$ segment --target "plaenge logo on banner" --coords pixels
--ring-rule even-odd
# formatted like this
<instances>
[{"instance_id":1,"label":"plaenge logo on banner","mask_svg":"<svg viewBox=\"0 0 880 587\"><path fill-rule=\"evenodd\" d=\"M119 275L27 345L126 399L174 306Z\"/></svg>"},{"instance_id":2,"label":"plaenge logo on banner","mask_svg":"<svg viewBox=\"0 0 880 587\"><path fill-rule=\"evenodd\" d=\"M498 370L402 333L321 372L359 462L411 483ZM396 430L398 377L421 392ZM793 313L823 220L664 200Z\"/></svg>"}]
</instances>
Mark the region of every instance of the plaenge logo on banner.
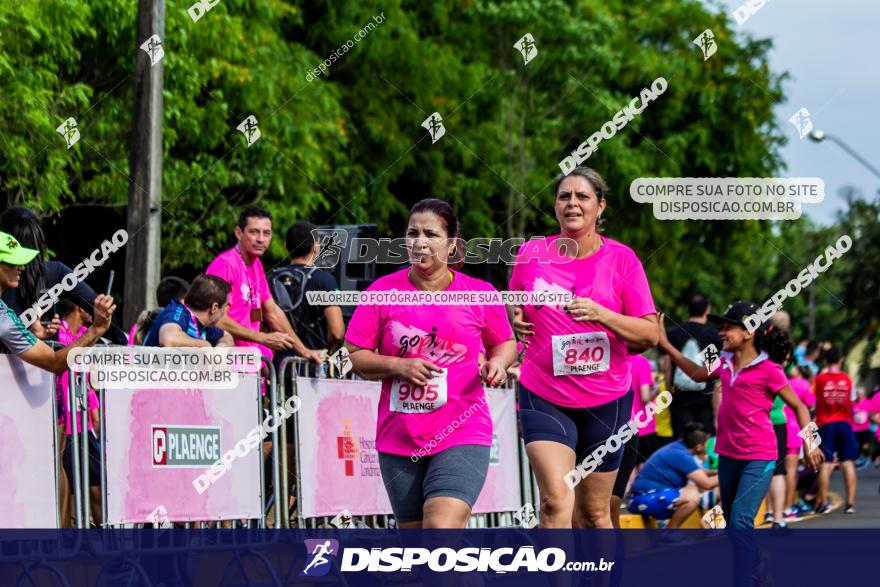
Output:
<instances>
[{"instance_id":1,"label":"plaenge logo on banner","mask_svg":"<svg viewBox=\"0 0 880 587\"><path fill-rule=\"evenodd\" d=\"M201 468L208 467L220 459L221 451L220 427L202 426L185 426L153 425L151 429L152 433L152 461L153 467L185 468Z\"/></svg>"}]
</instances>

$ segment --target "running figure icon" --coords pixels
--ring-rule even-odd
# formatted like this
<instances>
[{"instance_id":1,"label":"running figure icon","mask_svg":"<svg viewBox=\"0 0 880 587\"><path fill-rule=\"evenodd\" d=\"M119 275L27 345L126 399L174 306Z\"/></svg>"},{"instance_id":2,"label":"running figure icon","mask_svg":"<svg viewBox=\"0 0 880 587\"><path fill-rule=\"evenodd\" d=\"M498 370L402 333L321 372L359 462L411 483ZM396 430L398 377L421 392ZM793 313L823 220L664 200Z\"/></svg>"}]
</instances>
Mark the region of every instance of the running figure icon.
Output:
<instances>
[{"instance_id":1,"label":"running figure icon","mask_svg":"<svg viewBox=\"0 0 880 587\"><path fill-rule=\"evenodd\" d=\"M303 570L301 575L308 576L319 576L326 575L329 569L330 557L335 557L338 549L338 542L335 540L328 539L323 541L319 540L306 540L307 550L310 546L314 546L309 557L309 562ZM327 565L321 569L322 565ZM309 572L313 570L318 572Z\"/></svg>"}]
</instances>

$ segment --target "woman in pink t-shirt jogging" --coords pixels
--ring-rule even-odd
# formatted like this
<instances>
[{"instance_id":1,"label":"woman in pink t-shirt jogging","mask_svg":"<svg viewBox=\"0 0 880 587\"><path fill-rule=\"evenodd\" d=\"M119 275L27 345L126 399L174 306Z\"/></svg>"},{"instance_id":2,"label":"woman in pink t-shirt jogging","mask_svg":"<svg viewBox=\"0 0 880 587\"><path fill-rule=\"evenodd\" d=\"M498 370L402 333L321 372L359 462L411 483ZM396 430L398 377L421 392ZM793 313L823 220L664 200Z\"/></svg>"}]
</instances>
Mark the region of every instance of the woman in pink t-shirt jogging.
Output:
<instances>
[{"instance_id":1,"label":"woman in pink t-shirt jogging","mask_svg":"<svg viewBox=\"0 0 880 587\"><path fill-rule=\"evenodd\" d=\"M647 348L657 343L657 321L654 304L643 267L632 249L597 233L598 220L606 206L607 185L598 173L588 167L578 167L555 183L555 214L560 227L560 235L530 240L519 251L509 285L510 291L548 291L574 294L574 300L567 305L528 305L514 309L514 327L519 338L528 345L521 369L519 399L521 429L530 463L537 479L540 497L540 523L543 528L612 527L609 503L623 452L622 447L634 432L628 427L632 406L631 375L627 359L629 346Z\"/></svg>"},{"instance_id":2,"label":"woman in pink t-shirt jogging","mask_svg":"<svg viewBox=\"0 0 880 587\"><path fill-rule=\"evenodd\" d=\"M722 398L718 409L716 451L719 456L718 476L722 510L729 528L753 528L756 514L764 497L768 491L778 455L777 441L769 412L777 395L795 412L800 430L806 430L810 422L809 412L790 385L781 366L790 359L792 345L787 333L765 322L751 333L746 326L746 319L758 313L759 307L752 302L738 301L729 306L724 315L709 314L709 321L721 325L720 335L724 346L720 360L710 373L710 366L700 366L686 358L669 342L663 329L662 314L660 322L660 347L681 370L697 383L721 378ZM805 462L816 471L823 460L822 451L812 445L812 436L806 435L804 442Z\"/></svg>"},{"instance_id":3,"label":"woman in pink t-shirt jogging","mask_svg":"<svg viewBox=\"0 0 880 587\"><path fill-rule=\"evenodd\" d=\"M382 381L376 440L381 474L399 528L464 528L484 483L488 470L492 437L492 423L482 382L496 386L507 380L506 370L515 359L516 347L503 304L481 305L477 299L484 292L497 292L490 284L449 269L449 260L457 251L458 220L447 202L429 198L416 204L410 212L406 234L410 267L376 280L364 293L372 297L357 307L345 336L354 371L365 378ZM485 347L487 359L479 366L479 354ZM443 298L433 304L429 298Z\"/></svg>"}]
</instances>

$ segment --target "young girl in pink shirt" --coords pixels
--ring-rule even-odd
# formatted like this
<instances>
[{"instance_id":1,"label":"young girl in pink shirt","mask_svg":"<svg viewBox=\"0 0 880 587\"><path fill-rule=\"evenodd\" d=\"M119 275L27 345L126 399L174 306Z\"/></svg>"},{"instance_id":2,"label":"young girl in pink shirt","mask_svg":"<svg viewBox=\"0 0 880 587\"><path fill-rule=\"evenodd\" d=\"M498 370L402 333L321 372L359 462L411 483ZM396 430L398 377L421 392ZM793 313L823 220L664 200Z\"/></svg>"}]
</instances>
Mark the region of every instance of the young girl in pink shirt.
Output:
<instances>
[{"instance_id":1,"label":"young girl in pink shirt","mask_svg":"<svg viewBox=\"0 0 880 587\"><path fill-rule=\"evenodd\" d=\"M710 314L708 320L720 325L723 350L719 364L711 371L690 361L669 343L661 324L660 346L677 366L696 382L721 378L722 397L717 416L718 425L716 451L719 455L719 484L722 507L728 528L753 528L755 516L768 489L778 456L777 442L769 415L774 400L777 395L795 412L800 429L805 429L810 423L809 413L788 382L781 366L791 354L791 342L783 331L765 323L752 333L745 325L746 318L757 313L759 308L755 303L739 301L731 304L723 316ZM816 470L823 459L821 451L810 446L808 435L804 440L806 463Z\"/></svg>"}]
</instances>

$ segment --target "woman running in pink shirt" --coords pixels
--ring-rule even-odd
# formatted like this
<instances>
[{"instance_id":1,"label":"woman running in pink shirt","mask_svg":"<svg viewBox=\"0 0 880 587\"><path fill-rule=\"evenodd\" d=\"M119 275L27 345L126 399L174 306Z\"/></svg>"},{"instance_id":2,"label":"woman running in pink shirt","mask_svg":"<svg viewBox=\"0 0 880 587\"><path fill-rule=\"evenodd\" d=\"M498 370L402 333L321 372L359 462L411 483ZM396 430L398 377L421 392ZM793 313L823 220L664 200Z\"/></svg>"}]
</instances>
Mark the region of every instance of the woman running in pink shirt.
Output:
<instances>
[{"instance_id":1,"label":"woman running in pink shirt","mask_svg":"<svg viewBox=\"0 0 880 587\"><path fill-rule=\"evenodd\" d=\"M382 381L377 428L377 445L381 474L399 528L464 528L487 476L492 440L492 423L482 382L496 386L507 380L506 370L515 359L516 347L503 305L482 305L463 299L496 290L488 283L449 269L449 260L457 248L458 220L447 202L429 198L416 204L410 212L406 236L411 267L376 280L365 292L406 297L407 301L358 305L345 336L354 370L364 378ZM462 298L462 303L446 305L418 302L429 292ZM486 361L478 365L481 349L486 348Z\"/></svg>"},{"instance_id":2,"label":"woman running in pink shirt","mask_svg":"<svg viewBox=\"0 0 880 587\"><path fill-rule=\"evenodd\" d=\"M588 167L578 167L556 182L555 214L560 226L560 235L532 240L521 246L508 288L513 291L550 291L574 294L574 300L567 305L529 305L515 309L514 327L520 339L528 344L521 368L519 399L521 429L530 463L537 479L540 496L540 525L545 528L595 527L612 528L609 505L622 456L621 447L630 437L621 434L630 419L633 397L627 347L651 347L657 343L657 316L646 276L640 261L630 248L597 233L598 220L606 206L607 187L600 175Z\"/></svg>"}]
</instances>

